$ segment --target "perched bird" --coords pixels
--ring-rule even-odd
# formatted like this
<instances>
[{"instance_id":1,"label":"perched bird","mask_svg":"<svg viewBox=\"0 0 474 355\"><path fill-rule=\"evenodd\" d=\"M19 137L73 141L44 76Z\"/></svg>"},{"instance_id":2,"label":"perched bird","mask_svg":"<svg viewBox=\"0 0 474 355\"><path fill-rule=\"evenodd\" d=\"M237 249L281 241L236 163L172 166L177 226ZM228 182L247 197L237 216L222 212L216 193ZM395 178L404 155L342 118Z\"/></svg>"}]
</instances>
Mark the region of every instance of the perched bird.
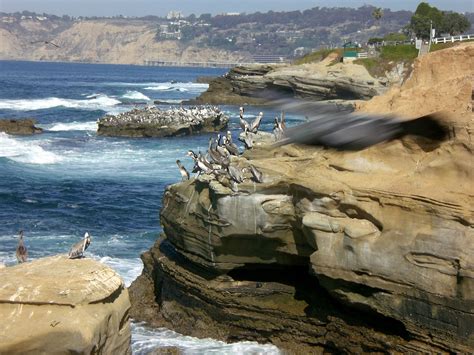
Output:
<instances>
[{"instance_id":1,"label":"perched bird","mask_svg":"<svg viewBox=\"0 0 474 355\"><path fill-rule=\"evenodd\" d=\"M254 182L262 183L263 181L263 175L261 171L260 171L252 165L248 165L250 166L245 170L248 171L252 174L252 180L256 181Z\"/></svg>"},{"instance_id":2,"label":"perched bird","mask_svg":"<svg viewBox=\"0 0 474 355\"><path fill-rule=\"evenodd\" d=\"M246 149L252 149L253 147L253 142L252 138L249 134L249 132L245 132L245 135L243 139L241 137L240 139L244 144Z\"/></svg>"},{"instance_id":3,"label":"perched bird","mask_svg":"<svg viewBox=\"0 0 474 355\"><path fill-rule=\"evenodd\" d=\"M240 107L239 112L239 121L241 129L245 132L246 132L250 129L250 125L249 124L243 117L244 112L244 108L242 107Z\"/></svg>"},{"instance_id":4,"label":"perched bird","mask_svg":"<svg viewBox=\"0 0 474 355\"><path fill-rule=\"evenodd\" d=\"M231 140L230 143L227 137L223 137L224 139L224 146L231 155L238 156L240 153L238 148ZM229 131L228 133L230 133Z\"/></svg>"},{"instance_id":5,"label":"perched bird","mask_svg":"<svg viewBox=\"0 0 474 355\"><path fill-rule=\"evenodd\" d=\"M23 232L24 231L20 230L19 235L18 245L16 249L16 256L18 263L22 263L27 261L28 256L28 252L26 247L24 244L23 236Z\"/></svg>"},{"instance_id":6,"label":"perched bird","mask_svg":"<svg viewBox=\"0 0 474 355\"><path fill-rule=\"evenodd\" d=\"M240 183L243 182L243 177L242 172L239 168L235 166L229 165L227 168L228 173L232 180L236 182L236 183Z\"/></svg>"},{"instance_id":7,"label":"perched bird","mask_svg":"<svg viewBox=\"0 0 474 355\"><path fill-rule=\"evenodd\" d=\"M253 133L257 133L258 130L262 120L263 116L263 112L260 112L252 123L251 123L249 127L249 131Z\"/></svg>"},{"instance_id":8,"label":"perched bird","mask_svg":"<svg viewBox=\"0 0 474 355\"><path fill-rule=\"evenodd\" d=\"M180 173L182 177L182 181L189 180L190 176L188 172L182 164L180 160L176 160L176 164L178 165Z\"/></svg>"},{"instance_id":9,"label":"perched bird","mask_svg":"<svg viewBox=\"0 0 474 355\"><path fill-rule=\"evenodd\" d=\"M347 111L342 111L317 103L293 100L279 100L278 105L286 110L309 117L309 122L285 130L283 138L274 145L279 146L291 143L298 143L330 147L342 150L360 150L382 142L400 138L406 135L413 135L436 141L442 141L448 136L446 128L441 123L436 114L432 114L409 120L403 120L393 115L358 113L351 113Z\"/></svg>"},{"instance_id":10,"label":"perched bird","mask_svg":"<svg viewBox=\"0 0 474 355\"><path fill-rule=\"evenodd\" d=\"M68 255L70 259L82 258L84 255L84 251L87 249L91 242L91 238L88 232L86 232L83 239L77 243L73 245L71 249L70 250Z\"/></svg>"}]
</instances>

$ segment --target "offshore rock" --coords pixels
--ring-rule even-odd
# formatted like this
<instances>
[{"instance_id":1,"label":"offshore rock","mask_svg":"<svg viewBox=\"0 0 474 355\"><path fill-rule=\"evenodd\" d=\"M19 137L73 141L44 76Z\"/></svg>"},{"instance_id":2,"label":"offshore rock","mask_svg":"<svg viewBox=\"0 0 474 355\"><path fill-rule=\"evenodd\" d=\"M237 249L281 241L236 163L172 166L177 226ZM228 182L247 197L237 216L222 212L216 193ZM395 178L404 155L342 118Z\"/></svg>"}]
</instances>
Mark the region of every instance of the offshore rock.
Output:
<instances>
[{"instance_id":1,"label":"offshore rock","mask_svg":"<svg viewBox=\"0 0 474 355\"><path fill-rule=\"evenodd\" d=\"M187 108L181 107L172 108L168 110L164 110L154 107L148 107L144 109L137 109L116 115L108 115L102 118L98 122L98 134L106 136L131 137L167 137L189 135L199 133L219 131L226 128L229 119L219 108L211 106L188 107Z\"/></svg>"},{"instance_id":2,"label":"offshore rock","mask_svg":"<svg viewBox=\"0 0 474 355\"><path fill-rule=\"evenodd\" d=\"M0 269L0 317L2 321L0 325L0 353L5 354L43 353L126 354L131 354L130 344L131 338L129 319L130 304L127 290L119 276L109 267L90 259L81 259L71 260L64 256L56 256L39 259L28 263Z\"/></svg>"},{"instance_id":3,"label":"offshore rock","mask_svg":"<svg viewBox=\"0 0 474 355\"><path fill-rule=\"evenodd\" d=\"M40 133L43 131L41 128L35 126L36 122L34 119L0 119L0 132L4 132L8 134L19 135L30 135Z\"/></svg>"},{"instance_id":4,"label":"offshore rock","mask_svg":"<svg viewBox=\"0 0 474 355\"><path fill-rule=\"evenodd\" d=\"M165 193L161 215L164 235L143 257L144 271L131 287L132 313L134 318L196 336L205 337L211 336L226 340L253 340L272 343L292 353L348 352L352 353L373 352L472 353L474 349L474 212L472 207L474 172L472 168L474 122L472 110L473 44L432 53L416 60L414 72L404 85L364 105L361 109L403 113L407 116L432 113L442 106L456 115L443 115L451 134L448 140L441 143L410 137L381 144L359 151L344 152L316 147L292 145L276 148L252 149L232 162L241 167L252 164L263 173L263 183L243 182L233 191L206 175L170 186ZM435 103L440 94L447 102ZM457 69L445 71L447 64Z\"/></svg>"},{"instance_id":5,"label":"offshore rock","mask_svg":"<svg viewBox=\"0 0 474 355\"><path fill-rule=\"evenodd\" d=\"M386 91L386 81L373 78L363 66L350 63L331 63L334 57L330 56L321 62L301 65L257 65L239 66L232 69L226 76L218 78L210 82L208 90L192 102L201 103L224 104L263 104L270 99L277 93L316 100L367 100Z\"/></svg>"}]
</instances>

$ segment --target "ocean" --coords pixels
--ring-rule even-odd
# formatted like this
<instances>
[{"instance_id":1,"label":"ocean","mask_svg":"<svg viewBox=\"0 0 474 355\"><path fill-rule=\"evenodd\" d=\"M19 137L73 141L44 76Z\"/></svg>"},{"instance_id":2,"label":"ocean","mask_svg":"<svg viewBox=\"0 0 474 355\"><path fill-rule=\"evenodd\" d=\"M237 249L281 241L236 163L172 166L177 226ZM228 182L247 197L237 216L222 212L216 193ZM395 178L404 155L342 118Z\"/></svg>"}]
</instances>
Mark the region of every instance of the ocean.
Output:
<instances>
[{"instance_id":1,"label":"ocean","mask_svg":"<svg viewBox=\"0 0 474 355\"><path fill-rule=\"evenodd\" d=\"M142 272L141 254L151 247L161 231L159 213L165 187L181 179L175 160L180 158L189 171L193 163L184 155L189 149L206 151L210 134L171 138L136 139L101 137L96 135L97 120L107 114L117 114L146 104L155 99L165 103L164 108L195 97L208 88L207 84L195 83L199 76L219 76L225 73L225 69L201 68L153 67L64 63L0 61L0 118L36 118L38 126L45 130L42 134L24 137L0 134L0 261L7 265L16 264L15 252L18 230L23 229L30 259L64 253L88 231L92 237L92 242L85 254L110 266L122 276L127 286ZM163 346L174 346L189 354L276 354L280 351L274 346L247 342L228 344L212 339L200 339L184 336L167 329L153 329L135 321L132 325L132 347L134 354L145 354ZM236 142L239 129L238 107L225 106L221 107L231 118L229 127ZM280 113L265 109L262 129L268 131L272 129L274 116ZM262 108L250 107L246 109L246 117L254 117ZM301 117L286 116L290 125L300 121Z\"/></svg>"}]
</instances>

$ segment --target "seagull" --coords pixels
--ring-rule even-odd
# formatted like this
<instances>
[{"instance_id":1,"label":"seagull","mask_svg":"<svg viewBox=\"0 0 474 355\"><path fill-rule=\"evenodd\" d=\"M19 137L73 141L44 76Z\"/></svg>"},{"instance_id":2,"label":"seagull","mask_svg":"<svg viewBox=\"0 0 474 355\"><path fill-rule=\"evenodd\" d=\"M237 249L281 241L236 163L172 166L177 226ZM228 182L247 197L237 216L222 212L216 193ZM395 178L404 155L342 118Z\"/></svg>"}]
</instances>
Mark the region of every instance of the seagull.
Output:
<instances>
[{"instance_id":1,"label":"seagull","mask_svg":"<svg viewBox=\"0 0 474 355\"><path fill-rule=\"evenodd\" d=\"M18 245L16 249L16 256L18 263L22 263L27 261L28 256L28 252L26 247L24 244L23 236L23 232L24 231L20 230L19 235Z\"/></svg>"},{"instance_id":2,"label":"seagull","mask_svg":"<svg viewBox=\"0 0 474 355\"><path fill-rule=\"evenodd\" d=\"M78 243L74 244L70 250L68 255L70 259L82 258L84 255L84 251L87 249L91 242L91 238L88 232L85 232L83 240L79 241Z\"/></svg>"},{"instance_id":3,"label":"seagull","mask_svg":"<svg viewBox=\"0 0 474 355\"><path fill-rule=\"evenodd\" d=\"M58 48L60 48L60 46L50 41L33 41L35 42L30 42L31 44L42 43L46 44L50 44Z\"/></svg>"}]
</instances>

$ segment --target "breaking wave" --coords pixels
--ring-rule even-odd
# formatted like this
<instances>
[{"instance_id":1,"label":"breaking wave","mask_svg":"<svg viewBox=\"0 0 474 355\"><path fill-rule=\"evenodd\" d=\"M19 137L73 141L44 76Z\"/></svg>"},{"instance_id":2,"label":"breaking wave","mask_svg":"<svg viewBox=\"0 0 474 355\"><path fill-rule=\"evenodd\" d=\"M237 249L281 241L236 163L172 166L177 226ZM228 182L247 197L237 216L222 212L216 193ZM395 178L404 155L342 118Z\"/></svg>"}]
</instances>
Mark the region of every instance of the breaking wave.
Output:
<instances>
[{"instance_id":1,"label":"breaking wave","mask_svg":"<svg viewBox=\"0 0 474 355\"><path fill-rule=\"evenodd\" d=\"M76 108L90 110L95 110L100 109L104 110L122 103L118 100L106 95L90 95L90 98L85 100L69 99L54 97L39 99L22 99L16 100L6 99L0 100L0 109L5 109L21 111L25 111L47 109L57 107Z\"/></svg>"},{"instance_id":2,"label":"breaking wave","mask_svg":"<svg viewBox=\"0 0 474 355\"><path fill-rule=\"evenodd\" d=\"M73 121L75 122L65 123L58 123L50 125L47 125L41 126L47 130L52 131L96 131L97 129L97 121L79 122Z\"/></svg>"},{"instance_id":3,"label":"breaking wave","mask_svg":"<svg viewBox=\"0 0 474 355\"><path fill-rule=\"evenodd\" d=\"M34 141L26 141L13 138L4 133L0 132L0 157L7 158L18 162L30 164L53 164L62 160L62 158L52 152L47 151Z\"/></svg>"},{"instance_id":4,"label":"breaking wave","mask_svg":"<svg viewBox=\"0 0 474 355\"><path fill-rule=\"evenodd\" d=\"M127 91L126 94L123 95L122 98L132 100L145 101L149 101L150 99L149 97L145 95L138 91Z\"/></svg>"}]
</instances>

